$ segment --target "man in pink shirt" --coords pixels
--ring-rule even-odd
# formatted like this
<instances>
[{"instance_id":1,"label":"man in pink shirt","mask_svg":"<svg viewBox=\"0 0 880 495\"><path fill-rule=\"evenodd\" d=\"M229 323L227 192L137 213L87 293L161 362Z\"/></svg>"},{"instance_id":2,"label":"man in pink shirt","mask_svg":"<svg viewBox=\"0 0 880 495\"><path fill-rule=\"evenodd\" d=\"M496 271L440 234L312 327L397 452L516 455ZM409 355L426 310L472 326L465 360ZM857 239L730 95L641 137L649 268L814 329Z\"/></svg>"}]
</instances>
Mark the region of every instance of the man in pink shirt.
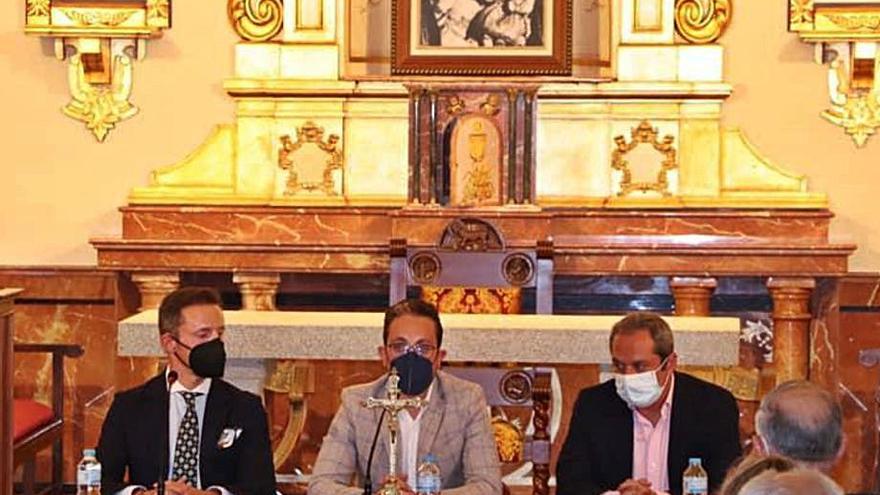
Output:
<instances>
[{"instance_id":1,"label":"man in pink shirt","mask_svg":"<svg viewBox=\"0 0 880 495\"><path fill-rule=\"evenodd\" d=\"M682 474L691 458L699 458L709 477L710 493L720 485L729 466L741 453L738 429L738 408L732 395L722 388L675 370L677 363L672 333L667 323L657 313L637 312L627 316L614 325L609 340L615 380L582 390L575 405L568 435L557 463L557 495L599 495L607 492L625 495L682 494Z\"/></svg>"}]
</instances>

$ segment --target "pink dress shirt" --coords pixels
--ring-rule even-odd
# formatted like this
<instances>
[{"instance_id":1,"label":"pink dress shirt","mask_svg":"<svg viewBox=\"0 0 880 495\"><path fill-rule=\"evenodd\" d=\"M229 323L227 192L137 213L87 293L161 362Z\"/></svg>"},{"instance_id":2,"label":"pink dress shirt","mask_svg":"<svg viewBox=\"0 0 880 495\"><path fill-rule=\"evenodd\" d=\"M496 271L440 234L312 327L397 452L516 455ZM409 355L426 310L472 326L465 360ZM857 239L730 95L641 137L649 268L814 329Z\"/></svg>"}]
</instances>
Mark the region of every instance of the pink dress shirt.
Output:
<instances>
[{"instance_id":1,"label":"pink dress shirt","mask_svg":"<svg viewBox=\"0 0 880 495\"><path fill-rule=\"evenodd\" d=\"M633 418L633 479L647 479L651 484L652 489L659 495L666 495L669 489L668 469L667 462L672 409L672 400L674 388L674 375L671 375L669 392L661 408L661 415L658 423L654 425L636 410L632 410ZM611 495L619 493L615 491L609 491L602 495Z\"/></svg>"}]
</instances>

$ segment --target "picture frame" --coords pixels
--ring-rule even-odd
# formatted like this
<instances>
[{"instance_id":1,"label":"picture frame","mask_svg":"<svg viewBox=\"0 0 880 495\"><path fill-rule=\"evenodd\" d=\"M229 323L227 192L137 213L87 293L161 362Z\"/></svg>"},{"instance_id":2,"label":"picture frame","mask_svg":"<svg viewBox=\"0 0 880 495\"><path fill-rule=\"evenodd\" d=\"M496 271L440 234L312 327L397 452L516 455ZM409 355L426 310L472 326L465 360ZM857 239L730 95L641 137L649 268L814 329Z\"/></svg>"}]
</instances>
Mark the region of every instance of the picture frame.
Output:
<instances>
[{"instance_id":1,"label":"picture frame","mask_svg":"<svg viewBox=\"0 0 880 495\"><path fill-rule=\"evenodd\" d=\"M520 76L533 75L566 76L571 74L572 26L572 13L571 0L392 0L392 75Z\"/></svg>"}]
</instances>

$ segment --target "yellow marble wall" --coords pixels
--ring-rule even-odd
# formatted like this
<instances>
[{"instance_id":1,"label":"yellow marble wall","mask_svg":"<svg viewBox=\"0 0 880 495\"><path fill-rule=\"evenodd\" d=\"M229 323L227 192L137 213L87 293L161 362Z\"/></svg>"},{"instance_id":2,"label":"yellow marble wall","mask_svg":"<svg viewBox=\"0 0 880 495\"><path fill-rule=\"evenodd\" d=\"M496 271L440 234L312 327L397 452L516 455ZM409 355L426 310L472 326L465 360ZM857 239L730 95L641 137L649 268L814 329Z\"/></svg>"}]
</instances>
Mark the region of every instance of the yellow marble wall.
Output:
<instances>
[{"instance_id":1,"label":"yellow marble wall","mask_svg":"<svg viewBox=\"0 0 880 495\"><path fill-rule=\"evenodd\" d=\"M175 3L174 27L160 40L149 43L147 59L136 64L133 102L141 107L141 113L115 130L104 144L97 144L81 125L59 114L67 94L64 66L52 57L49 43L23 36L23 9L16 1L0 4L0 42L9 48L0 53L0 95L7 95L2 116L4 171L16 179L0 181L0 197L7 199L6 206L21 214L0 216L4 240L0 248L0 264L89 264L95 259L87 240L90 236L118 234L119 220L116 210L132 188L147 184L149 171L181 160L204 140L215 124L233 121L233 105L222 89L222 80L233 73L233 32L227 27L223 5L208 10L200 2ZM875 270L879 268L880 229L870 197L880 173L874 165L878 149L876 139L858 151L847 136L818 116L826 104L825 69L812 63L812 48L786 32L786 2L736 1L732 25L721 41L726 48L723 79L732 84L735 91L722 110L724 125L742 127L764 155L793 172L811 177L811 190L828 193L837 216L832 233L861 245L851 265L857 270ZM605 189L600 179L585 177L580 181L588 187ZM698 119L682 125L700 126ZM40 229L34 229L34 219L39 219ZM560 173L548 171L548 179Z\"/></svg>"}]
</instances>

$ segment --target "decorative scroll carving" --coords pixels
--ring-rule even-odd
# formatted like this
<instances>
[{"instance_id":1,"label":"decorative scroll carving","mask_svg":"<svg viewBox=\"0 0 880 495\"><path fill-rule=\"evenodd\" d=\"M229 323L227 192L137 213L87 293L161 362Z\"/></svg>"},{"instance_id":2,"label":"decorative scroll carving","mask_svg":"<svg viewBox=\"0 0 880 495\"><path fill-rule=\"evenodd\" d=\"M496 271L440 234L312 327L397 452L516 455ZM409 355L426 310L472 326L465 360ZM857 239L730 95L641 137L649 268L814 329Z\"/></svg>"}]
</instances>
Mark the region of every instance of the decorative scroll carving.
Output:
<instances>
[{"instance_id":1,"label":"decorative scroll carving","mask_svg":"<svg viewBox=\"0 0 880 495\"><path fill-rule=\"evenodd\" d=\"M83 122L99 141L103 142L107 134L118 123L135 115L139 110L128 101L132 90L132 61L127 55L122 54L114 56L111 85L93 85L87 80L85 67L80 54L75 54L70 58L68 70L68 82L72 99L62 110L66 115Z\"/></svg>"},{"instance_id":2,"label":"decorative scroll carving","mask_svg":"<svg viewBox=\"0 0 880 495\"><path fill-rule=\"evenodd\" d=\"M137 9L116 11L108 11L96 10L82 11L70 8L71 9L57 9L67 17L79 25L84 26L105 26L114 27L119 25L126 21L139 11Z\"/></svg>"},{"instance_id":3,"label":"decorative scroll carving","mask_svg":"<svg viewBox=\"0 0 880 495\"><path fill-rule=\"evenodd\" d=\"M732 0L677 0L675 8L675 26L678 33L684 38L692 43L702 44L714 42L723 34L730 22L732 11Z\"/></svg>"},{"instance_id":4,"label":"decorative scroll carving","mask_svg":"<svg viewBox=\"0 0 880 495\"><path fill-rule=\"evenodd\" d=\"M665 136L661 142L658 138L658 130L647 121L642 121L638 127L632 129L631 135L632 139L629 143L622 135L615 137L616 148L612 154L612 168L622 172L618 196L624 196L636 191L648 192L655 191L665 196L671 195L669 190L668 173L678 167L676 159L676 151L672 144L675 138L670 135ZM663 159L659 165L659 170L655 182L633 182L632 171L629 163L624 157L637 146L649 143L656 151L662 155Z\"/></svg>"},{"instance_id":5,"label":"decorative scroll carving","mask_svg":"<svg viewBox=\"0 0 880 495\"><path fill-rule=\"evenodd\" d=\"M343 157L342 150L337 147L339 136L331 133L326 143L323 139L324 129L309 121L297 130L297 141L293 142L288 134L281 136L282 147L279 151L278 158L278 167L288 172L288 178L284 194L288 196L296 194L301 191L321 191L330 196L341 196L341 184L337 184L334 178L334 171L343 169Z\"/></svg>"},{"instance_id":6,"label":"decorative scroll carving","mask_svg":"<svg viewBox=\"0 0 880 495\"><path fill-rule=\"evenodd\" d=\"M504 244L498 231L488 222L475 218L458 218L449 223L441 236L440 248L455 251L486 251L503 249Z\"/></svg>"},{"instance_id":7,"label":"decorative scroll carving","mask_svg":"<svg viewBox=\"0 0 880 495\"><path fill-rule=\"evenodd\" d=\"M307 395L314 392L314 370L312 364L299 364L291 360L278 360L275 365L275 369L263 388L267 391L288 396L288 419L283 432L274 449L273 456L273 463L276 470L281 468L294 452L297 442L302 434L307 418L308 404ZM269 423L275 425L274 421Z\"/></svg>"},{"instance_id":8,"label":"decorative scroll carving","mask_svg":"<svg viewBox=\"0 0 880 495\"><path fill-rule=\"evenodd\" d=\"M875 30L880 28L880 15L851 15L829 14L825 16L825 17L838 26L850 30Z\"/></svg>"},{"instance_id":9,"label":"decorative scroll carving","mask_svg":"<svg viewBox=\"0 0 880 495\"><path fill-rule=\"evenodd\" d=\"M228 0L227 7L228 18L235 32L245 41L261 42L270 40L279 34L283 27L283 0Z\"/></svg>"},{"instance_id":10,"label":"decorative scroll carving","mask_svg":"<svg viewBox=\"0 0 880 495\"><path fill-rule=\"evenodd\" d=\"M841 57L837 56L830 64L828 79L829 91L832 107L822 112L822 117L843 129L853 140L858 147L863 147L868 138L875 133L880 124L880 93L875 90L866 91L853 88L850 72L846 68L846 63Z\"/></svg>"}]
</instances>

